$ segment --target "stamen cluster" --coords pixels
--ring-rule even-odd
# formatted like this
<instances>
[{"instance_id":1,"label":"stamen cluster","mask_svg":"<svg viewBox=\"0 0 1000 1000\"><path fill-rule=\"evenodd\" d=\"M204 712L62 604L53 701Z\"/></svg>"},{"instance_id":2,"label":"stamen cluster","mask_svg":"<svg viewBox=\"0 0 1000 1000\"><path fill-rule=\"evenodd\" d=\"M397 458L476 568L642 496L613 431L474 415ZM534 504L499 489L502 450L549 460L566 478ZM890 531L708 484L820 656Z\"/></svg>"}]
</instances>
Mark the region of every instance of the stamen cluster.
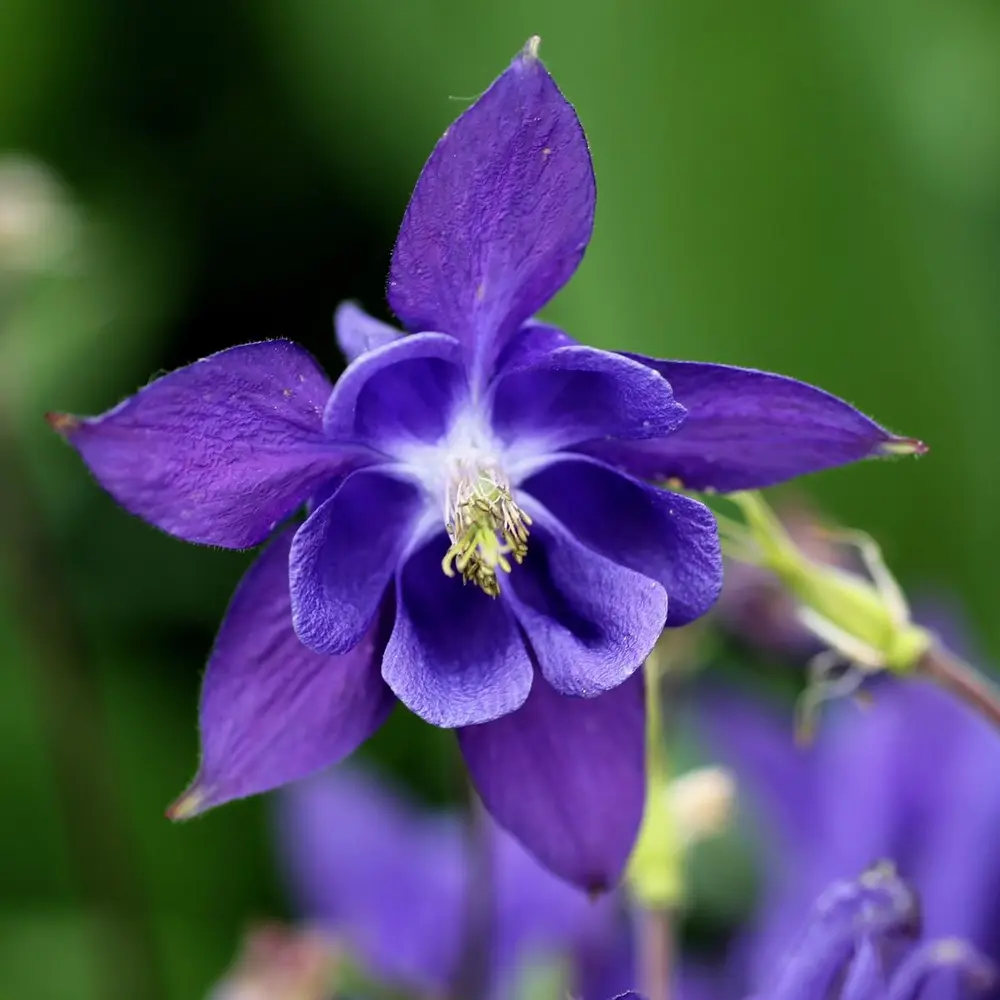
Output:
<instances>
[{"instance_id":1,"label":"stamen cluster","mask_svg":"<svg viewBox=\"0 0 1000 1000\"><path fill-rule=\"evenodd\" d=\"M498 566L506 574L511 572L510 555L517 564L522 562L527 553L528 527L532 522L530 516L518 507L513 498L506 478L495 469L487 468L458 480L449 499L446 529L452 543L442 561L442 569L449 576L454 576L456 568L466 582L472 582L490 596L497 597L500 591L496 572Z\"/></svg>"}]
</instances>

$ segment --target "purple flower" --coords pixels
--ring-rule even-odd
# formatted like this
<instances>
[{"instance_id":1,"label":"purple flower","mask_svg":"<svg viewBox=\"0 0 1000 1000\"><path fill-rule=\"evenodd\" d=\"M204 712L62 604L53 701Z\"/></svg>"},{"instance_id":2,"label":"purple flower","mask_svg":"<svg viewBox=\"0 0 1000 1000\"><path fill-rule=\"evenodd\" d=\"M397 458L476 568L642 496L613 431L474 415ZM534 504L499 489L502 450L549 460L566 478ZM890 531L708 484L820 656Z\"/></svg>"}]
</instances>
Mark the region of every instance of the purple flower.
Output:
<instances>
[{"instance_id":1,"label":"purple flower","mask_svg":"<svg viewBox=\"0 0 1000 1000\"><path fill-rule=\"evenodd\" d=\"M932 685L912 679L883 678L873 688L874 702L866 711L847 703L833 706L825 717L814 748L796 753L788 720L774 717L760 706L728 698L712 702L707 712L710 735L738 774L768 834L772 867L763 919L753 950L751 974L756 979L777 959L792 928L802 920L812 897L833 879L842 878L878 857L890 858L921 897L925 928L932 937L957 936L1000 962L1000 861L994 848L1000 816L1000 788L994 778L1000 769L1000 745L992 728Z\"/></svg>"},{"instance_id":2,"label":"purple flower","mask_svg":"<svg viewBox=\"0 0 1000 1000\"><path fill-rule=\"evenodd\" d=\"M745 996L753 1000L958 1000L984 994L993 996L997 981L996 965L970 943L958 937L922 938L921 925L925 910L918 896L889 862L880 862L857 877L838 880L824 887L795 924L781 924L776 950L760 951L761 938L774 929L774 911L764 908L757 931L735 941L724 961L709 968L687 965L680 970L674 992L679 1000L725 1000Z\"/></svg>"},{"instance_id":3,"label":"purple flower","mask_svg":"<svg viewBox=\"0 0 1000 1000\"><path fill-rule=\"evenodd\" d=\"M756 995L774 1000L915 1000L967 995L987 990L996 982L993 966L969 945L953 937L916 945L920 916L916 897L891 866L883 863L865 872L859 879L839 881L828 887L815 902L804 931L773 965L764 989Z\"/></svg>"},{"instance_id":4,"label":"purple flower","mask_svg":"<svg viewBox=\"0 0 1000 1000\"><path fill-rule=\"evenodd\" d=\"M466 823L455 813L420 811L370 774L347 768L318 776L287 788L279 799L278 836L281 862L300 913L334 937L373 979L425 995L454 995L467 948L480 948L491 998L511 997L513 986L529 963L572 956L592 963L610 944L606 932L614 926L614 903L608 898L595 902L544 869L510 836L490 823L485 829L489 847L485 861L477 858ZM470 938L471 915L485 903L481 941Z\"/></svg>"},{"instance_id":5,"label":"purple flower","mask_svg":"<svg viewBox=\"0 0 1000 1000\"><path fill-rule=\"evenodd\" d=\"M202 758L198 778L173 812L179 817L292 781L347 756L379 726L396 698L433 725L455 728L472 778L490 813L555 872L596 890L614 883L628 857L641 817L644 794L642 681L637 671L663 628L688 623L709 609L721 586L721 563L715 521L704 505L643 481L674 478L695 489L749 489L870 456L919 450L820 389L776 375L712 364L661 361L591 349L533 318L573 274L590 240L596 199L592 165L581 124L540 61L535 38L442 137L418 180L393 253L387 296L406 337L347 303L337 311L337 336L351 364L333 387L308 353L286 340L234 347L165 376L97 418L51 417L113 497L134 514L185 540L234 548L259 545L304 504L310 513L302 527L281 530L243 580L223 624L205 676L200 715Z\"/></svg>"}]
</instances>

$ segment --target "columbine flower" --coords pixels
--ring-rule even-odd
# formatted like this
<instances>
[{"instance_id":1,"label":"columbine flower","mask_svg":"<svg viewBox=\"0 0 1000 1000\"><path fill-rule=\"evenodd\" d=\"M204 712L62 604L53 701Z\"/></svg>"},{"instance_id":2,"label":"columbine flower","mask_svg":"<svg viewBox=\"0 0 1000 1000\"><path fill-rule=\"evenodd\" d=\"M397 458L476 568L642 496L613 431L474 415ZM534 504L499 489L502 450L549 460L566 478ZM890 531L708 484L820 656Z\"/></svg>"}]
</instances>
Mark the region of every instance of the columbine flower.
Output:
<instances>
[{"instance_id":1,"label":"columbine flower","mask_svg":"<svg viewBox=\"0 0 1000 1000\"><path fill-rule=\"evenodd\" d=\"M200 717L203 751L199 776L174 815L185 815L301 777L350 753L381 723L395 698L434 725L456 728L473 781L490 812L554 871L596 890L619 877L641 820L644 786L641 664L664 626L683 625L705 612L719 592L721 567L716 525L705 506L642 481L673 478L695 489L750 489L860 458L914 449L833 396L788 378L712 364L665 362L591 349L533 317L572 275L591 236L595 202L594 176L582 126L541 63L534 38L492 86L443 135L419 178L393 253L387 298L409 334L404 336L347 304L336 315L338 338L351 363L333 388L306 351L284 340L235 347L163 377L99 418L51 417L106 488L125 508L184 540L236 548L258 545L304 503L311 512L301 528L282 531L243 580L217 641L204 683Z\"/></svg>"}]
</instances>

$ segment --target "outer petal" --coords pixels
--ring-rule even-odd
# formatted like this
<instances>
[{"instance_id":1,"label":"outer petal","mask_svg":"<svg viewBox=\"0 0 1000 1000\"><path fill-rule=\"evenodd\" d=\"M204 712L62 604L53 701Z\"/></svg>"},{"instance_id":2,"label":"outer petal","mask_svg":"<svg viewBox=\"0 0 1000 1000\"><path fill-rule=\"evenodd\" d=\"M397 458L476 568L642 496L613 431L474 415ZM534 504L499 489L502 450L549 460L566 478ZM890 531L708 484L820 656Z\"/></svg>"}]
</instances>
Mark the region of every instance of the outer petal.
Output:
<instances>
[{"instance_id":1,"label":"outer petal","mask_svg":"<svg viewBox=\"0 0 1000 1000\"><path fill-rule=\"evenodd\" d=\"M502 594L513 610L532 647L543 675L562 694L590 697L620 685L640 667L661 634L667 614L667 595L657 582L603 557L580 543L539 504L524 504L534 520L526 561L514 570Z\"/></svg>"},{"instance_id":2,"label":"outer petal","mask_svg":"<svg viewBox=\"0 0 1000 1000\"><path fill-rule=\"evenodd\" d=\"M475 786L491 814L552 872L592 892L603 892L617 884L631 851L641 822L645 796L644 697L642 676L639 672L623 684L598 698L584 699L561 696L541 677L536 677L529 698L520 710L493 722L460 730L459 741Z\"/></svg>"},{"instance_id":3,"label":"outer petal","mask_svg":"<svg viewBox=\"0 0 1000 1000\"><path fill-rule=\"evenodd\" d=\"M660 583L669 598L668 626L685 625L708 611L718 597L722 583L722 560L716 520L711 511L696 500L647 485L588 458L565 455L545 467L522 484L522 489L545 505L575 537L604 556Z\"/></svg>"},{"instance_id":4,"label":"outer petal","mask_svg":"<svg viewBox=\"0 0 1000 1000\"><path fill-rule=\"evenodd\" d=\"M418 488L374 468L351 474L332 497L315 510L295 536L291 552L291 582L293 623L300 640L320 653L346 653L365 637L377 615L387 588L412 537L425 502Z\"/></svg>"},{"instance_id":5,"label":"outer petal","mask_svg":"<svg viewBox=\"0 0 1000 1000\"><path fill-rule=\"evenodd\" d=\"M461 339L480 374L486 371L509 336L552 297L574 272L591 236L595 202L595 182L585 136L573 107L566 101L537 57L537 39L533 39L482 97L459 117L438 143L423 170L406 212L393 255L388 287L389 304L410 331L440 330Z\"/></svg>"},{"instance_id":6,"label":"outer petal","mask_svg":"<svg viewBox=\"0 0 1000 1000\"><path fill-rule=\"evenodd\" d=\"M447 577L442 570L441 560L449 544L442 534L411 555L397 576L397 619L383 658L382 673L387 683L405 705L428 722L441 727L465 726L494 719L516 710L526 700L534 675L526 647L504 602L490 598L475 586L467 586L457 577Z\"/></svg>"},{"instance_id":7,"label":"outer petal","mask_svg":"<svg viewBox=\"0 0 1000 1000\"><path fill-rule=\"evenodd\" d=\"M278 523L301 505L325 481L364 461L324 439L320 417L332 387L310 354L291 342L278 340L251 344L226 350L162 377L102 416L82 419L52 414L49 422L75 446L100 483L126 510L185 540L234 548L250 547L264 540Z\"/></svg>"},{"instance_id":8,"label":"outer petal","mask_svg":"<svg viewBox=\"0 0 1000 1000\"><path fill-rule=\"evenodd\" d=\"M676 432L662 440L622 444L598 441L586 446L586 450L643 478L662 479L677 478L689 489L728 491L763 488L801 475L871 457L919 453L927 449L918 441L893 435L846 402L818 388L787 377L754 370L707 363L664 361L633 356L668 378L678 401L688 410L688 417Z\"/></svg>"},{"instance_id":9,"label":"outer petal","mask_svg":"<svg viewBox=\"0 0 1000 1000\"><path fill-rule=\"evenodd\" d=\"M518 365L508 365L493 389L492 424L499 439L511 443L531 442L533 451L558 449L597 437L646 438L669 434L684 420L685 410L674 400L670 385L658 374L639 363L615 354L586 346L566 346L527 358Z\"/></svg>"},{"instance_id":10,"label":"outer petal","mask_svg":"<svg viewBox=\"0 0 1000 1000\"><path fill-rule=\"evenodd\" d=\"M378 728L394 702L375 664L378 643L377 626L347 655L334 657L317 654L301 644L293 631L287 569L293 532L285 531L258 558L239 585L216 640L203 683L199 716L203 754L198 774L189 791L170 809L172 818L182 819L222 803L272 789L303 777L350 754Z\"/></svg>"},{"instance_id":11,"label":"outer petal","mask_svg":"<svg viewBox=\"0 0 1000 1000\"><path fill-rule=\"evenodd\" d=\"M393 445L409 442L436 442L447 432L455 405L465 397L467 388L465 373L461 365L461 347L453 338L441 334L425 333L404 338L369 351L350 364L335 386L323 416L324 430L334 440L362 442L374 448L392 450Z\"/></svg>"},{"instance_id":12,"label":"outer petal","mask_svg":"<svg viewBox=\"0 0 1000 1000\"><path fill-rule=\"evenodd\" d=\"M349 363L368 352L391 343L403 336L403 332L371 317L354 302L346 301L338 306L334 316L334 323L337 342Z\"/></svg>"},{"instance_id":13,"label":"outer petal","mask_svg":"<svg viewBox=\"0 0 1000 1000\"><path fill-rule=\"evenodd\" d=\"M459 961L468 884L468 861L461 822L456 816L423 814L366 774L340 769L288 788L280 797L279 841L284 869L288 872L295 897L306 916L338 935L378 980L434 995L446 995Z\"/></svg>"}]
</instances>

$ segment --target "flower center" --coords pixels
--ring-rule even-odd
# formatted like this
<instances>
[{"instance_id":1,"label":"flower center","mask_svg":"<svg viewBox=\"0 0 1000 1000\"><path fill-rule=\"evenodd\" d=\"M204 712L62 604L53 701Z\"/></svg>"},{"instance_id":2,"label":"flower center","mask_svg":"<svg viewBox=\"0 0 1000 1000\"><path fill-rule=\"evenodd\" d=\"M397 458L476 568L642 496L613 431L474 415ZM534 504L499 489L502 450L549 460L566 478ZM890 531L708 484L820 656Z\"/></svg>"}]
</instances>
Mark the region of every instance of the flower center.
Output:
<instances>
[{"instance_id":1,"label":"flower center","mask_svg":"<svg viewBox=\"0 0 1000 1000\"><path fill-rule=\"evenodd\" d=\"M528 528L532 520L513 500L508 480L497 467L486 466L470 469L463 468L449 486L446 501L446 529L452 543L442 561L442 569L449 577L461 572L464 582L473 582L490 596L497 597L500 591L496 568L508 573L512 570L508 555L517 563L521 563L527 552Z\"/></svg>"}]
</instances>

